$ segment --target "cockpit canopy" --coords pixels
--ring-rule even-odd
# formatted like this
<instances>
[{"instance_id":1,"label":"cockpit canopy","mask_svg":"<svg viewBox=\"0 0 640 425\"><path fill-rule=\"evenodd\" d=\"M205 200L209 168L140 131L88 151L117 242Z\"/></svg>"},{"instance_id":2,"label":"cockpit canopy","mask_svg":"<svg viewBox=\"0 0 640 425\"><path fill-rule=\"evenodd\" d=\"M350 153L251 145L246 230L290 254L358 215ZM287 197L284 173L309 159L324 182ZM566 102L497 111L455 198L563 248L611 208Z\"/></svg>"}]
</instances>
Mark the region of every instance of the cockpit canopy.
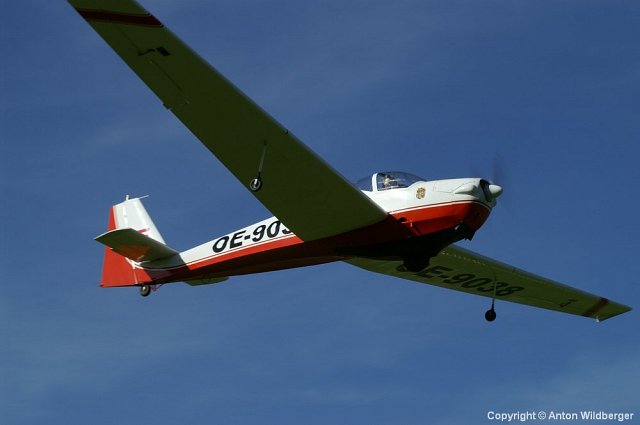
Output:
<instances>
[{"instance_id":1,"label":"cockpit canopy","mask_svg":"<svg viewBox=\"0 0 640 425\"><path fill-rule=\"evenodd\" d=\"M362 190L371 192L372 191L381 191L399 188L406 188L417 182L426 180L418 176L406 172L390 171L376 173L370 176L359 179L356 183L357 187Z\"/></svg>"}]
</instances>

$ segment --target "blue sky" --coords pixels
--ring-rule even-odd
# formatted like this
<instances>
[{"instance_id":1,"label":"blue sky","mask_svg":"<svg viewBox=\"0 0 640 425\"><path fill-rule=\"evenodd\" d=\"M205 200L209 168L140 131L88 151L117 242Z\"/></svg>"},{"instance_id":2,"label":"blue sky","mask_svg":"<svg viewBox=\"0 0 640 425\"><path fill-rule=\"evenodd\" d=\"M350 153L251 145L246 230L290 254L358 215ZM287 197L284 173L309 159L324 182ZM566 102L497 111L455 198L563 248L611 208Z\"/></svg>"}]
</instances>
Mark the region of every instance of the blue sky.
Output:
<instances>
[{"instance_id":1,"label":"blue sky","mask_svg":"<svg viewBox=\"0 0 640 425\"><path fill-rule=\"evenodd\" d=\"M401 169L433 179L479 175L501 179L506 192L487 223L465 247L525 269L633 306L635 310L605 323L499 302L497 322L484 322L487 299L372 274L341 264L234 278L222 284L198 288L171 284L143 300L134 289L98 289L103 248L91 239L105 230L109 207L130 195L151 195L144 203L169 244L182 250L267 217L269 213L198 143L65 2L24 1L3 1L0 34L0 190L2 195L0 251L0 422L13 424L212 423L257 424L285 423L422 424L488 423L487 411L605 409L640 413L640 344L638 340L639 210L640 103L639 4L634 1L271 1L145 1L148 9L334 167L353 180L381 169Z\"/></svg>"}]
</instances>

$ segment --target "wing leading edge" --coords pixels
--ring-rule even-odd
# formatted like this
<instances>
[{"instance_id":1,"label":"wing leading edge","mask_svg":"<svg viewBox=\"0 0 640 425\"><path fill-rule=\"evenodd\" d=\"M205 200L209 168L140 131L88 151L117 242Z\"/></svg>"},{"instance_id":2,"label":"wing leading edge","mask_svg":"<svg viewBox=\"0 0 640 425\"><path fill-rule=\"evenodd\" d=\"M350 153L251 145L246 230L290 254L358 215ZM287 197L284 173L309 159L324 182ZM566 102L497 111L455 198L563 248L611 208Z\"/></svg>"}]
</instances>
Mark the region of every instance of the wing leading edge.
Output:
<instances>
[{"instance_id":1,"label":"wing leading edge","mask_svg":"<svg viewBox=\"0 0 640 425\"><path fill-rule=\"evenodd\" d=\"M400 261L385 261L362 258L347 260L349 264L374 272L482 296L493 297L495 292L496 299L592 318L602 321L631 310L630 307L613 302L605 298L588 293L530 273L459 247L451 245L430 260L430 265L423 271L416 273L407 271Z\"/></svg>"},{"instance_id":2,"label":"wing leading edge","mask_svg":"<svg viewBox=\"0 0 640 425\"><path fill-rule=\"evenodd\" d=\"M80 14L162 101L167 108L246 186L257 176L261 167L262 189L254 194L266 207L300 238L307 241L333 236L380 222L387 217L386 213L270 116L173 34L157 19L133 0L68 0Z\"/></svg>"}]
</instances>

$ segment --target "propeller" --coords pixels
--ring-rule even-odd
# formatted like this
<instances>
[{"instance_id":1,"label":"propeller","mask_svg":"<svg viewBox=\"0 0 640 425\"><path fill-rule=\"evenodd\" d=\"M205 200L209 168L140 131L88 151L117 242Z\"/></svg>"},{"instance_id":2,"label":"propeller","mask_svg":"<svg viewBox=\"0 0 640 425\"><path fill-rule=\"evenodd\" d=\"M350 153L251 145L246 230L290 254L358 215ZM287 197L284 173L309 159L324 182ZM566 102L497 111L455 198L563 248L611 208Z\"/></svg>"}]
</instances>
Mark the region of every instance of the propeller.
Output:
<instances>
[{"instance_id":1,"label":"propeller","mask_svg":"<svg viewBox=\"0 0 640 425\"><path fill-rule=\"evenodd\" d=\"M500 153L495 153L492 159L492 168L490 178L491 183L499 184L504 190L506 194L503 193L500 197L499 202L506 211L512 211L510 199L512 199L509 189L510 187L510 174L508 164L504 159Z\"/></svg>"},{"instance_id":2,"label":"propeller","mask_svg":"<svg viewBox=\"0 0 640 425\"><path fill-rule=\"evenodd\" d=\"M491 172L488 174L486 169L478 171L476 168L474 171L474 175L486 178L490 184L489 188L494 198L500 197L499 204L508 204L509 192L509 172L507 164L503 159L502 155L498 153L495 153L491 161ZM504 191L508 194L505 196ZM475 163L476 167L477 168L477 163Z\"/></svg>"},{"instance_id":3,"label":"propeller","mask_svg":"<svg viewBox=\"0 0 640 425\"><path fill-rule=\"evenodd\" d=\"M494 155L493 160L491 177L490 181L493 183L499 184L503 187L508 186L508 172L506 164L501 155L498 153Z\"/></svg>"}]
</instances>

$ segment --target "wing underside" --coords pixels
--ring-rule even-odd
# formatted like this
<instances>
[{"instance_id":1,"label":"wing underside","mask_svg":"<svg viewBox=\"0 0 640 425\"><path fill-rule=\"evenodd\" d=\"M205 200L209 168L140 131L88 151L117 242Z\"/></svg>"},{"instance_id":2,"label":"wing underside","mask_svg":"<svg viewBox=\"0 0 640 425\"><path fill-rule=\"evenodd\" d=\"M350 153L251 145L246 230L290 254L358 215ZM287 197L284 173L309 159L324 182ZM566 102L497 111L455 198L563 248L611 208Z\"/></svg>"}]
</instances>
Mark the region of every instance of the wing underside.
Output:
<instances>
[{"instance_id":1,"label":"wing underside","mask_svg":"<svg viewBox=\"0 0 640 425\"><path fill-rule=\"evenodd\" d=\"M261 191L251 192L290 229L305 241L320 239L378 223L386 218L386 213L258 106L187 46L152 15L133 0L69 0L79 13L161 100L166 107L230 170L245 187L260 173L263 184Z\"/></svg>"},{"instance_id":2,"label":"wing underside","mask_svg":"<svg viewBox=\"0 0 640 425\"><path fill-rule=\"evenodd\" d=\"M508 265L453 245L445 249L438 255L431 259L429 266L423 271L416 273L407 271L401 261L386 261L358 258L346 261L351 264L370 271L477 295L503 300L596 319L602 321L631 310L628 306L616 303L609 300L518 269Z\"/></svg>"}]
</instances>

